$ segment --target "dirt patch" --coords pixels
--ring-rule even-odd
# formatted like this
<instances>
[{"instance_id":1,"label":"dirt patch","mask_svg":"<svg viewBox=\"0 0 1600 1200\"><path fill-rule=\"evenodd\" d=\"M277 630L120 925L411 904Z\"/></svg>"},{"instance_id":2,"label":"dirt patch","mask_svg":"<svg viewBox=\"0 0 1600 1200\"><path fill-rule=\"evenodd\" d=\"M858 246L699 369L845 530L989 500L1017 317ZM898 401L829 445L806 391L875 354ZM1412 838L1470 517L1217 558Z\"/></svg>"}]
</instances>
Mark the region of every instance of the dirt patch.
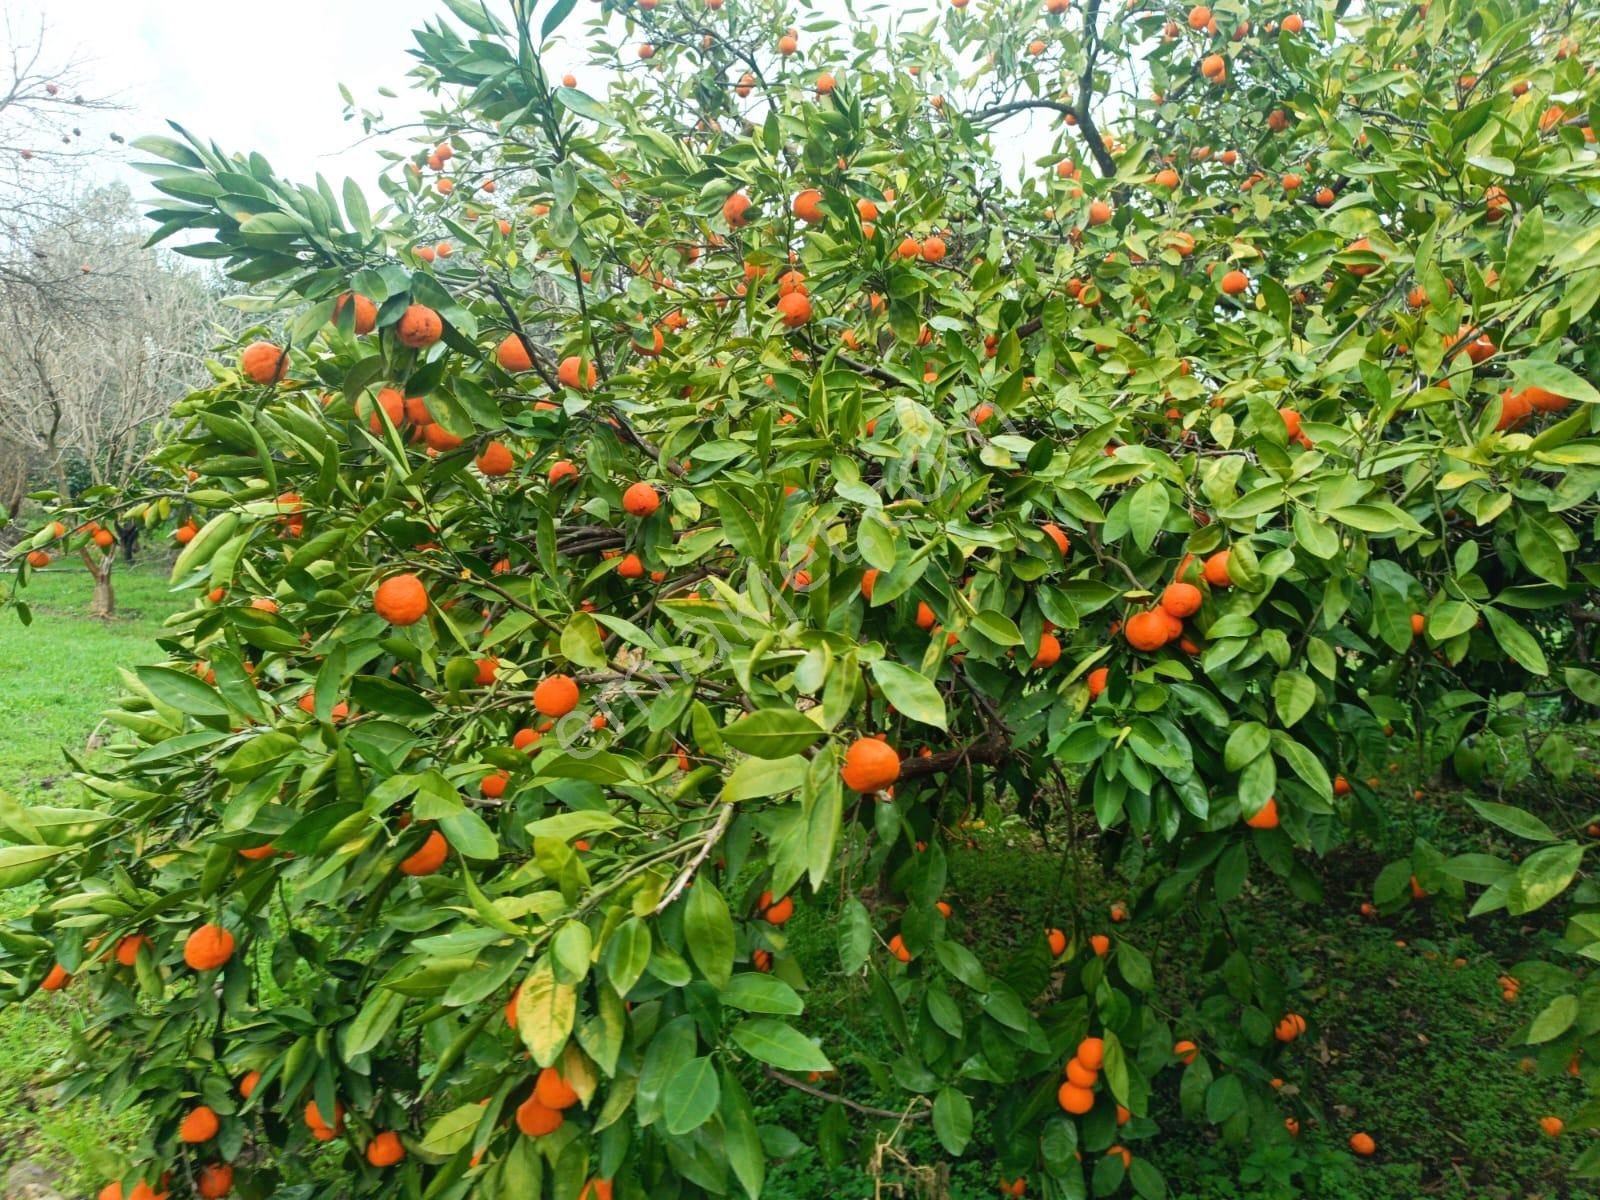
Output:
<instances>
[{"instance_id":1,"label":"dirt patch","mask_svg":"<svg viewBox=\"0 0 1600 1200\"><path fill-rule=\"evenodd\" d=\"M6 1200L66 1200L65 1194L59 1189L60 1179L55 1173L40 1165L24 1162L0 1171L0 1195Z\"/></svg>"}]
</instances>

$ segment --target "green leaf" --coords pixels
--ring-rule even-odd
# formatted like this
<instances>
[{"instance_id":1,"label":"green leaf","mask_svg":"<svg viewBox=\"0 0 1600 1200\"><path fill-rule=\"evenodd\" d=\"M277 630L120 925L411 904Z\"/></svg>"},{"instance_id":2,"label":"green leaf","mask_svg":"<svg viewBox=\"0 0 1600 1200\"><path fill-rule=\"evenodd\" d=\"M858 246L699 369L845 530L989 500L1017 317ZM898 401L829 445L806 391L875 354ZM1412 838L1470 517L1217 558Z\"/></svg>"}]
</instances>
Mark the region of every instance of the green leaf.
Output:
<instances>
[{"instance_id":1,"label":"green leaf","mask_svg":"<svg viewBox=\"0 0 1600 1200\"><path fill-rule=\"evenodd\" d=\"M603 104L579 90L563 86L556 89L553 94L556 101L569 111L579 116L616 129L620 125Z\"/></svg>"},{"instance_id":2,"label":"green leaf","mask_svg":"<svg viewBox=\"0 0 1600 1200\"><path fill-rule=\"evenodd\" d=\"M1279 721L1286 727L1291 727L1306 715L1314 705L1318 695L1317 687L1310 677L1300 671L1283 671L1276 676L1273 686L1273 697Z\"/></svg>"},{"instance_id":3,"label":"green leaf","mask_svg":"<svg viewBox=\"0 0 1600 1200\"><path fill-rule=\"evenodd\" d=\"M722 801L730 803L757 798L780 795L800 788L805 782L808 760L798 754L776 759L749 758L740 762L728 776L722 792Z\"/></svg>"},{"instance_id":4,"label":"green leaf","mask_svg":"<svg viewBox=\"0 0 1600 1200\"><path fill-rule=\"evenodd\" d=\"M1509 365L1513 377L1521 387L1535 386L1547 389L1561 396L1589 403L1600 403L1600 391L1577 373L1556 363L1544 359L1522 358L1512 360Z\"/></svg>"},{"instance_id":5,"label":"green leaf","mask_svg":"<svg viewBox=\"0 0 1600 1200\"><path fill-rule=\"evenodd\" d=\"M159 701L182 713L197 716L226 716L230 710L217 691L194 674L157 666L141 666L135 668L136 677Z\"/></svg>"},{"instance_id":6,"label":"green leaf","mask_svg":"<svg viewBox=\"0 0 1600 1200\"><path fill-rule=\"evenodd\" d=\"M1567 688L1586 703L1591 705L1600 706L1600 674L1579 667L1567 667L1563 673Z\"/></svg>"},{"instance_id":7,"label":"green leaf","mask_svg":"<svg viewBox=\"0 0 1600 1200\"><path fill-rule=\"evenodd\" d=\"M1213 1124L1220 1124L1244 1109L1246 1100L1242 1085L1238 1076L1232 1073L1227 1073L1215 1079L1207 1090L1205 1097L1205 1113L1207 1121Z\"/></svg>"},{"instance_id":8,"label":"green leaf","mask_svg":"<svg viewBox=\"0 0 1600 1200\"><path fill-rule=\"evenodd\" d=\"M602 957L602 963L614 989L620 995L625 997L644 972L649 962L652 945L651 933L645 922L637 917L631 917L615 929L606 942Z\"/></svg>"},{"instance_id":9,"label":"green leaf","mask_svg":"<svg viewBox=\"0 0 1600 1200\"><path fill-rule=\"evenodd\" d=\"M748 1019L733 1027L729 1033L734 1043L757 1060L782 1070L826 1072L834 1069L828 1059L815 1044L785 1022L764 1017Z\"/></svg>"},{"instance_id":10,"label":"green leaf","mask_svg":"<svg viewBox=\"0 0 1600 1200\"><path fill-rule=\"evenodd\" d=\"M747 754L764 759L780 759L795 755L815 744L826 734L813 719L792 708L763 708L747 715L721 730L721 737L729 745Z\"/></svg>"},{"instance_id":11,"label":"green leaf","mask_svg":"<svg viewBox=\"0 0 1600 1200\"><path fill-rule=\"evenodd\" d=\"M1145 1157L1135 1157L1128 1171L1130 1181L1137 1196L1142 1200L1163 1200L1167 1195L1167 1189L1164 1177L1159 1169Z\"/></svg>"},{"instance_id":12,"label":"green leaf","mask_svg":"<svg viewBox=\"0 0 1600 1200\"><path fill-rule=\"evenodd\" d=\"M494 34L501 31L499 25L489 14L481 0L445 0L447 5L458 19L474 31L485 34Z\"/></svg>"},{"instance_id":13,"label":"green leaf","mask_svg":"<svg viewBox=\"0 0 1600 1200\"><path fill-rule=\"evenodd\" d=\"M882 571L891 571L897 560L896 537L894 527L877 514L868 514L862 518L857 529L857 544L867 564Z\"/></svg>"},{"instance_id":14,"label":"green leaf","mask_svg":"<svg viewBox=\"0 0 1600 1200\"><path fill-rule=\"evenodd\" d=\"M114 818L95 810L38 805L23 806L4 793L0 793L0 839L28 844L67 848L80 845Z\"/></svg>"},{"instance_id":15,"label":"green leaf","mask_svg":"<svg viewBox=\"0 0 1600 1200\"><path fill-rule=\"evenodd\" d=\"M1569 1169L1570 1174L1575 1178L1595 1178L1600 1177L1600 1143L1588 1147L1573 1161Z\"/></svg>"},{"instance_id":16,"label":"green leaf","mask_svg":"<svg viewBox=\"0 0 1600 1200\"><path fill-rule=\"evenodd\" d=\"M1405 527L1405 523L1397 517L1396 513L1385 507L1369 504L1357 504L1332 509L1327 515L1344 525L1366 532L1380 535L1393 533Z\"/></svg>"},{"instance_id":17,"label":"green leaf","mask_svg":"<svg viewBox=\"0 0 1600 1200\"><path fill-rule=\"evenodd\" d=\"M562 925L552 943L552 957L559 981L575 986L583 981L589 971L592 947L592 935L586 924L580 920L569 920Z\"/></svg>"},{"instance_id":18,"label":"green leaf","mask_svg":"<svg viewBox=\"0 0 1600 1200\"><path fill-rule=\"evenodd\" d=\"M1518 515L1515 543L1517 551L1526 566L1538 576L1558 587L1566 586L1568 575L1566 559L1551 529L1560 527L1551 517L1548 524L1531 513L1523 512Z\"/></svg>"},{"instance_id":19,"label":"green leaf","mask_svg":"<svg viewBox=\"0 0 1600 1200\"><path fill-rule=\"evenodd\" d=\"M1128 499L1129 526L1139 548L1146 553L1150 551L1167 518L1170 508L1170 499L1166 486L1158 480L1150 480L1139 487Z\"/></svg>"},{"instance_id":20,"label":"green leaf","mask_svg":"<svg viewBox=\"0 0 1600 1200\"><path fill-rule=\"evenodd\" d=\"M487 862L499 858L499 844L493 832L483 817L476 810L465 809L438 818L440 828L453 849L466 857Z\"/></svg>"},{"instance_id":21,"label":"green leaf","mask_svg":"<svg viewBox=\"0 0 1600 1200\"><path fill-rule=\"evenodd\" d=\"M1194 1062L1184 1067L1179 1087L1180 1107L1185 1117L1191 1120L1198 1120L1204 1110L1207 1098L1213 1079L1213 1073L1208 1058L1203 1055L1197 1055Z\"/></svg>"},{"instance_id":22,"label":"green leaf","mask_svg":"<svg viewBox=\"0 0 1600 1200\"><path fill-rule=\"evenodd\" d=\"M537 1065L543 1067L555 1064L572 1031L576 1014L576 992L573 987L557 982L551 963L541 962L521 984L516 1005L517 1030Z\"/></svg>"},{"instance_id":23,"label":"green leaf","mask_svg":"<svg viewBox=\"0 0 1600 1200\"><path fill-rule=\"evenodd\" d=\"M872 928L870 916L860 900L852 895L844 904L836 923L838 946L841 970L847 975L854 975L864 966L870 954L872 943Z\"/></svg>"},{"instance_id":24,"label":"green leaf","mask_svg":"<svg viewBox=\"0 0 1600 1200\"><path fill-rule=\"evenodd\" d=\"M1544 821L1520 808L1504 804L1478 800L1468 796L1466 801L1479 815L1516 836L1530 840L1546 842L1556 841L1556 836Z\"/></svg>"},{"instance_id":25,"label":"green leaf","mask_svg":"<svg viewBox=\"0 0 1600 1200\"><path fill-rule=\"evenodd\" d=\"M1535 206L1524 209L1509 244L1499 286L1503 295L1514 295L1532 276L1545 254L1545 235L1542 208Z\"/></svg>"},{"instance_id":26,"label":"green leaf","mask_svg":"<svg viewBox=\"0 0 1600 1200\"><path fill-rule=\"evenodd\" d=\"M362 710L400 717L431 717L436 711L433 705L417 691L393 680L367 675L357 675L350 680L351 703Z\"/></svg>"},{"instance_id":27,"label":"green leaf","mask_svg":"<svg viewBox=\"0 0 1600 1200\"><path fill-rule=\"evenodd\" d=\"M421 1150L427 1154L444 1157L455 1153L469 1144L484 1111L478 1104L464 1104L443 1114L434 1120L423 1136Z\"/></svg>"},{"instance_id":28,"label":"green leaf","mask_svg":"<svg viewBox=\"0 0 1600 1200\"><path fill-rule=\"evenodd\" d=\"M749 1012L791 1016L801 1015L804 1006L800 997L789 984L772 976L749 972L745 972L733 976L721 992L720 999L723 1004Z\"/></svg>"},{"instance_id":29,"label":"green leaf","mask_svg":"<svg viewBox=\"0 0 1600 1200\"><path fill-rule=\"evenodd\" d=\"M1267 752L1270 744L1270 732L1267 727L1256 722L1245 722L1236 726L1230 734L1224 750L1224 765L1227 770L1237 771Z\"/></svg>"},{"instance_id":30,"label":"green leaf","mask_svg":"<svg viewBox=\"0 0 1600 1200\"><path fill-rule=\"evenodd\" d=\"M372 223L370 210L365 197L360 187L353 178L346 177L342 188L345 211L353 228L364 237L370 237L372 232Z\"/></svg>"},{"instance_id":31,"label":"green leaf","mask_svg":"<svg viewBox=\"0 0 1600 1200\"><path fill-rule=\"evenodd\" d=\"M681 1136L699 1128L716 1112L721 1099L721 1085L713 1058L707 1056L693 1058L678 1068L669 1081L662 1099L662 1110L668 1133Z\"/></svg>"},{"instance_id":32,"label":"green leaf","mask_svg":"<svg viewBox=\"0 0 1600 1200\"><path fill-rule=\"evenodd\" d=\"M575 664L597 670L606 669L607 660L598 626L593 617L588 612L578 611L572 614L563 630L560 640L561 654Z\"/></svg>"},{"instance_id":33,"label":"green leaf","mask_svg":"<svg viewBox=\"0 0 1600 1200\"><path fill-rule=\"evenodd\" d=\"M1470 604L1458 601L1441 601L1427 616L1427 633L1437 643L1470 631L1477 624L1478 616L1476 608Z\"/></svg>"},{"instance_id":34,"label":"green leaf","mask_svg":"<svg viewBox=\"0 0 1600 1200\"><path fill-rule=\"evenodd\" d=\"M523 829L532 838L552 838L563 841L624 827L627 823L611 813L595 809L582 809L573 811L563 812L528 823Z\"/></svg>"},{"instance_id":35,"label":"green leaf","mask_svg":"<svg viewBox=\"0 0 1600 1200\"><path fill-rule=\"evenodd\" d=\"M1281 731L1273 731L1272 736L1273 749L1295 774L1321 797L1328 800L1332 799L1332 782L1321 759L1308 748Z\"/></svg>"},{"instance_id":36,"label":"green leaf","mask_svg":"<svg viewBox=\"0 0 1600 1200\"><path fill-rule=\"evenodd\" d=\"M648 1042L638 1074L637 1115L641 1124L648 1126L661 1118L669 1084L677 1070L695 1057L697 1038L693 1017L679 1016L662 1026Z\"/></svg>"},{"instance_id":37,"label":"green leaf","mask_svg":"<svg viewBox=\"0 0 1600 1200\"><path fill-rule=\"evenodd\" d=\"M1531 1024L1526 1040L1527 1044L1540 1044L1555 1039L1572 1027L1580 1015L1581 1005L1578 995L1566 994L1554 998L1539 1014Z\"/></svg>"},{"instance_id":38,"label":"green leaf","mask_svg":"<svg viewBox=\"0 0 1600 1200\"><path fill-rule=\"evenodd\" d=\"M1507 903L1508 911L1516 917L1538 909L1562 893L1574 878L1583 858L1583 848L1575 844L1566 843L1536 851L1523 861L1510 888Z\"/></svg>"},{"instance_id":39,"label":"green leaf","mask_svg":"<svg viewBox=\"0 0 1600 1200\"><path fill-rule=\"evenodd\" d=\"M723 1128L723 1148L735 1175L751 1200L757 1200L764 1186L767 1158L755 1120L754 1112L748 1097L733 1071L724 1068L722 1075L721 1121Z\"/></svg>"},{"instance_id":40,"label":"green leaf","mask_svg":"<svg viewBox=\"0 0 1600 1200\"><path fill-rule=\"evenodd\" d=\"M1058 1114L1047 1121L1040 1142L1041 1152L1046 1169L1054 1176L1061 1177L1073 1168L1079 1139L1076 1123Z\"/></svg>"},{"instance_id":41,"label":"green leaf","mask_svg":"<svg viewBox=\"0 0 1600 1200\"><path fill-rule=\"evenodd\" d=\"M1338 553L1340 546L1339 535L1305 508L1297 506L1293 518L1293 527L1297 543L1315 557L1329 561Z\"/></svg>"},{"instance_id":42,"label":"green leaf","mask_svg":"<svg viewBox=\"0 0 1600 1200\"><path fill-rule=\"evenodd\" d=\"M238 782L255 778L300 748L298 740L286 732L273 730L251 738L238 746L233 752L217 764L217 770L226 778Z\"/></svg>"},{"instance_id":43,"label":"green leaf","mask_svg":"<svg viewBox=\"0 0 1600 1200\"><path fill-rule=\"evenodd\" d=\"M951 939L940 939L934 944L935 957L946 972L965 985L977 991L986 992L990 986L990 981L979 960L972 952L958 942Z\"/></svg>"},{"instance_id":44,"label":"green leaf","mask_svg":"<svg viewBox=\"0 0 1600 1200\"><path fill-rule=\"evenodd\" d=\"M881 658L870 666L871 675L895 709L909 719L941 729L947 729L947 718L944 701L934 683L925 676L898 663Z\"/></svg>"},{"instance_id":45,"label":"green leaf","mask_svg":"<svg viewBox=\"0 0 1600 1200\"><path fill-rule=\"evenodd\" d=\"M176 140L156 135L147 135L129 141L129 147L186 167L197 169L203 168L205 164L193 151Z\"/></svg>"},{"instance_id":46,"label":"green leaf","mask_svg":"<svg viewBox=\"0 0 1600 1200\"><path fill-rule=\"evenodd\" d=\"M407 1002L407 996L379 986L369 993L361 1010L354 1021L344 1029L341 1041L342 1052L346 1059L365 1053L379 1044L392 1026Z\"/></svg>"},{"instance_id":47,"label":"green leaf","mask_svg":"<svg viewBox=\"0 0 1600 1200\"><path fill-rule=\"evenodd\" d=\"M541 40L548 40L572 11L576 5L577 0L557 0L545 17L541 27Z\"/></svg>"},{"instance_id":48,"label":"green leaf","mask_svg":"<svg viewBox=\"0 0 1600 1200\"><path fill-rule=\"evenodd\" d=\"M15 845L0 847L0 891L11 889L33 881L46 873L54 861L67 851L64 847L36 845Z\"/></svg>"},{"instance_id":49,"label":"green leaf","mask_svg":"<svg viewBox=\"0 0 1600 1200\"><path fill-rule=\"evenodd\" d=\"M964 1093L954 1087L946 1086L936 1095L932 1108L932 1117L935 1134L947 1152L955 1156L961 1155L971 1140L973 1125L973 1115L970 1102Z\"/></svg>"},{"instance_id":50,"label":"green leaf","mask_svg":"<svg viewBox=\"0 0 1600 1200\"><path fill-rule=\"evenodd\" d=\"M1119 1038L1113 1032L1107 1031L1103 1034L1104 1046L1104 1069L1107 1086L1118 1101L1126 1104L1129 1098L1129 1068L1125 1050Z\"/></svg>"},{"instance_id":51,"label":"green leaf","mask_svg":"<svg viewBox=\"0 0 1600 1200\"><path fill-rule=\"evenodd\" d=\"M684 917L684 932L689 954L707 980L719 990L727 984L732 976L735 947L735 935L733 923L726 901L708 876L701 874L695 878L689 888Z\"/></svg>"},{"instance_id":52,"label":"green leaf","mask_svg":"<svg viewBox=\"0 0 1600 1200\"><path fill-rule=\"evenodd\" d=\"M1117 966L1128 985L1138 991L1149 992L1153 989L1155 980L1152 966L1148 957L1129 942L1121 941L1117 947Z\"/></svg>"},{"instance_id":53,"label":"green leaf","mask_svg":"<svg viewBox=\"0 0 1600 1200\"><path fill-rule=\"evenodd\" d=\"M982 636L1001 646L1023 645L1024 638L1014 622L1003 614L993 610L983 610L971 619L971 626Z\"/></svg>"},{"instance_id":54,"label":"green leaf","mask_svg":"<svg viewBox=\"0 0 1600 1200\"><path fill-rule=\"evenodd\" d=\"M177 584L193 570L207 563L222 545L232 537L239 524L239 515L230 509L212 517L194 536L179 554L170 573L169 583Z\"/></svg>"},{"instance_id":55,"label":"green leaf","mask_svg":"<svg viewBox=\"0 0 1600 1200\"><path fill-rule=\"evenodd\" d=\"M1482 611L1496 640L1503 650L1532 674L1547 675L1549 671L1545 656L1535 640L1522 626L1515 617L1492 606L1485 606Z\"/></svg>"}]
</instances>

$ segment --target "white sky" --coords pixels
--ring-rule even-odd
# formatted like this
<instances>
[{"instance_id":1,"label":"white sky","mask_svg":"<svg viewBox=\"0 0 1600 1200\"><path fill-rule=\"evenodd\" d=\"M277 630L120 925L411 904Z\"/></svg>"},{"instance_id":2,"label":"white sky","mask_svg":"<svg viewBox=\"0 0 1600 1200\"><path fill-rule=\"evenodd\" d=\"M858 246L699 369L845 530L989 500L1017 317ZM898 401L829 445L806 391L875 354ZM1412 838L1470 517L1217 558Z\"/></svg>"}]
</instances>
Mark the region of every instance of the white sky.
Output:
<instances>
[{"instance_id":1,"label":"white sky","mask_svg":"<svg viewBox=\"0 0 1600 1200\"><path fill-rule=\"evenodd\" d=\"M360 136L360 125L343 121L338 84L344 82L358 100L398 116L415 111L417 102L404 95L412 29L444 8L437 0L269 0L265 3L207 0L1 0L13 40L32 39L43 16L48 59L55 63L74 56L82 63L83 92L112 97L126 108L84 127L86 144L116 150L105 138L113 130L130 140L144 134L165 133L168 118L230 151L260 150L286 178L309 181L319 169L336 182L349 173L369 186L381 165L371 147L352 148ZM386 85L403 95L394 102L377 97L377 87ZM129 180L140 197L147 193L135 175Z\"/></svg>"},{"instance_id":2,"label":"white sky","mask_svg":"<svg viewBox=\"0 0 1600 1200\"><path fill-rule=\"evenodd\" d=\"M231 152L258 150L288 180L309 183L320 170L336 187L348 174L371 193L381 164L374 144L362 144L359 122L344 122L338 85L344 82L360 105L380 110L391 124L409 120L426 102L407 87L414 28L449 12L439 0L135 0L0 0L0 34L30 44L44 21L47 59L54 65L75 58L82 64L82 91L120 101L125 110L84 121L84 147L122 153L106 136L113 131L128 139L165 132L168 118ZM855 0L856 11L870 21L890 12L927 14L931 0ZM580 46L559 46L551 53L551 67L593 77ZM1020 159L1030 121L1009 122L1000 139L1001 160ZM102 171L123 176L139 201L155 198L143 177L108 160ZM808 0L809 15L843 16L843 0ZM583 3L569 16L566 29L576 34L594 10ZM391 100L377 95L383 85L399 94ZM389 138L389 149L405 148L404 138ZM614 17L611 30L620 37L620 24Z\"/></svg>"}]
</instances>

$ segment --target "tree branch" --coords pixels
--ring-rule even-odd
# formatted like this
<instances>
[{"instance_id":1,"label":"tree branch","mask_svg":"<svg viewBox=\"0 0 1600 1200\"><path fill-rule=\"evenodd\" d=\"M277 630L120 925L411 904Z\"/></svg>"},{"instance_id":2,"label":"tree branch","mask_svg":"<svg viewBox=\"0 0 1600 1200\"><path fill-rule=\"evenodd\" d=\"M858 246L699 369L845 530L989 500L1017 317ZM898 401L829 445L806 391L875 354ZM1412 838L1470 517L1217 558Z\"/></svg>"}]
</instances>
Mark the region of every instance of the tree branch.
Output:
<instances>
[{"instance_id":1,"label":"tree branch","mask_svg":"<svg viewBox=\"0 0 1600 1200\"><path fill-rule=\"evenodd\" d=\"M927 1119L930 1110L925 1108L915 1111L898 1112L861 1104L837 1093L830 1092L800 1081L769 1066L763 1066L764 1073L773 1080L817 1098L840 1104L847 1108L868 1116L899 1121L918 1121Z\"/></svg>"},{"instance_id":2,"label":"tree branch","mask_svg":"<svg viewBox=\"0 0 1600 1200\"><path fill-rule=\"evenodd\" d=\"M737 805L730 803L723 803L714 825L704 836L704 843L671 886L654 909L655 916L661 914L674 902L689 885L697 871L709 857L731 823Z\"/></svg>"},{"instance_id":3,"label":"tree branch","mask_svg":"<svg viewBox=\"0 0 1600 1200\"><path fill-rule=\"evenodd\" d=\"M1076 114L1082 135L1104 178L1114 178L1117 173L1117 166L1094 122L1089 104L1093 91L1094 68L1100 46L1097 29L1100 0L1089 0L1084 15L1085 53L1085 67L1080 77Z\"/></svg>"},{"instance_id":4,"label":"tree branch","mask_svg":"<svg viewBox=\"0 0 1600 1200\"><path fill-rule=\"evenodd\" d=\"M1013 751L1009 741L1000 733L993 733L984 741L971 743L924 758L913 758L902 763L897 782L904 782L946 772L964 765L997 765L1010 760Z\"/></svg>"}]
</instances>

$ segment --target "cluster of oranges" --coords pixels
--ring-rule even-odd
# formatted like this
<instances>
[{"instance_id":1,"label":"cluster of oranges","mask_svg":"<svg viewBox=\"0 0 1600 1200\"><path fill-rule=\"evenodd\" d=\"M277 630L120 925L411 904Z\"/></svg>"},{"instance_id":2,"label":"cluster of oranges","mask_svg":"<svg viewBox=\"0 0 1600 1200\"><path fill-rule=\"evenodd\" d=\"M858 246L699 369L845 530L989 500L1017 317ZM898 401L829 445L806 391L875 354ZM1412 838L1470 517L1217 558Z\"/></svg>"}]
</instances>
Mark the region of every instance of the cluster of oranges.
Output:
<instances>
[{"instance_id":1,"label":"cluster of oranges","mask_svg":"<svg viewBox=\"0 0 1600 1200\"><path fill-rule=\"evenodd\" d=\"M84 536L96 547L103 550L109 549L115 544L115 535L95 521L90 521L73 531L74 536ZM25 560L29 566L35 569L41 569L48 566L53 559L50 552L42 548L37 548L26 553ZM50 540L57 541L64 539L69 535L66 527L58 520L49 525Z\"/></svg>"},{"instance_id":2,"label":"cluster of oranges","mask_svg":"<svg viewBox=\"0 0 1600 1200\"><path fill-rule=\"evenodd\" d=\"M1086 1037L1080 1041L1073 1057L1067 1063L1064 1071L1066 1078L1058 1089L1057 1097L1060 1107L1069 1114L1080 1115L1088 1113L1095 1103L1095 1091L1104 1063L1104 1040L1098 1037ZM1119 1108L1119 1124L1124 1120L1123 1111Z\"/></svg>"},{"instance_id":3,"label":"cluster of oranges","mask_svg":"<svg viewBox=\"0 0 1600 1200\"><path fill-rule=\"evenodd\" d=\"M1515 977L1508 974L1498 976L1497 981L1502 989L1501 993L1503 1001L1508 1004L1515 1003L1519 997L1521 982Z\"/></svg>"},{"instance_id":4,"label":"cluster of oranges","mask_svg":"<svg viewBox=\"0 0 1600 1200\"><path fill-rule=\"evenodd\" d=\"M1204 602L1204 593L1191 579L1200 578L1213 588L1227 588L1232 582L1229 568L1230 550L1219 550L1200 563L1192 556L1185 556L1177 571L1177 580L1164 589L1156 605L1132 615L1120 629L1132 649L1144 652L1155 652L1175 640L1186 653L1199 654L1199 647L1185 636L1184 621L1198 613Z\"/></svg>"}]
</instances>

